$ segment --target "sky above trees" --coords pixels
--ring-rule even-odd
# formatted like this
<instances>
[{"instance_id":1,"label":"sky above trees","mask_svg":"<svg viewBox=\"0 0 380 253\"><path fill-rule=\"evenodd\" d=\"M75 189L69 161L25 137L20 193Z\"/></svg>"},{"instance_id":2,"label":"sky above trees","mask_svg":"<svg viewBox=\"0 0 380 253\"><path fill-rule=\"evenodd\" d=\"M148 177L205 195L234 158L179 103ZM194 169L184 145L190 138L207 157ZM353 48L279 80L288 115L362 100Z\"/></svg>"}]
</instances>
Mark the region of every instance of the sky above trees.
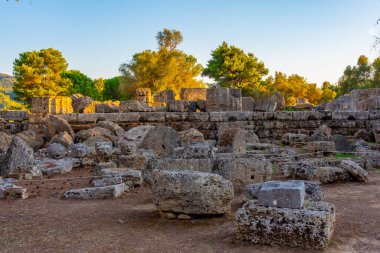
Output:
<instances>
[{"instance_id":1,"label":"sky above trees","mask_svg":"<svg viewBox=\"0 0 380 253\"><path fill-rule=\"evenodd\" d=\"M98 0L86 1L64 0L31 0L9 1L1 0L0 5L0 29L1 33L0 54L0 73L12 73L13 61L22 52L51 47L60 49L69 64L69 69L79 69L93 78L103 77L108 78L118 75L119 64L130 60L135 53L149 49L156 50L158 45L153 35L165 27L180 30L184 38L183 43L179 44L179 49L195 56L204 67L211 56L211 52L224 41L252 53L265 63L271 74L279 70L289 75L296 73L306 77L309 82L316 82L319 86L326 80L335 83L342 74L346 66L355 64L359 55L367 55L372 59L380 54L372 50L373 33L380 30L375 24L379 16L380 0L310 0L306 1L296 0L290 1L272 0L266 1L240 0L232 1L208 0L177 1L173 0L125 0L102 1Z\"/></svg>"}]
</instances>

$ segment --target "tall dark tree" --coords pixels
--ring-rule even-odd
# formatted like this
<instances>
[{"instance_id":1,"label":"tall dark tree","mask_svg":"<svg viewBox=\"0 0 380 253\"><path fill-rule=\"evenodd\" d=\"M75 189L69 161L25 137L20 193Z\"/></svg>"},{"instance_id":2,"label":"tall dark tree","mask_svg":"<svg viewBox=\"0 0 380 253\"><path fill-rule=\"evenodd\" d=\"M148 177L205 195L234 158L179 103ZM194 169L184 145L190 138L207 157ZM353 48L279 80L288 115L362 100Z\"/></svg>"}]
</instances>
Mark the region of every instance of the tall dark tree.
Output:
<instances>
[{"instance_id":1,"label":"tall dark tree","mask_svg":"<svg viewBox=\"0 0 380 253\"><path fill-rule=\"evenodd\" d=\"M106 80L105 82L105 86L103 92L103 99L106 100L121 100L122 97L119 89L121 78L122 77L118 76Z\"/></svg>"},{"instance_id":2,"label":"tall dark tree","mask_svg":"<svg viewBox=\"0 0 380 253\"><path fill-rule=\"evenodd\" d=\"M246 53L241 49L223 42L220 46L211 53L212 58L208 62L207 66L202 73L203 76L207 76L214 79L219 86L224 87L242 88L243 94L247 95L251 94L260 89L260 86L263 84L262 77L268 74L268 70L265 66L263 62L258 60L253 53Z\"/></svg>"},{"instance_id":3,"label":"tall dark tree","mask_svg":"<svg viewBox=\"0 0 380 253\"><path fill-rule=\"evenodd\" d=\"M69 70L61 74L61 76L70 80L72 84L72 86L70 90L70 94L74 94L77 93L94 98L95 100L98 96L97 91L94 85L94 84L93 80L86 75L82 73L78 70Z\"/></svg>"}]
</instances>

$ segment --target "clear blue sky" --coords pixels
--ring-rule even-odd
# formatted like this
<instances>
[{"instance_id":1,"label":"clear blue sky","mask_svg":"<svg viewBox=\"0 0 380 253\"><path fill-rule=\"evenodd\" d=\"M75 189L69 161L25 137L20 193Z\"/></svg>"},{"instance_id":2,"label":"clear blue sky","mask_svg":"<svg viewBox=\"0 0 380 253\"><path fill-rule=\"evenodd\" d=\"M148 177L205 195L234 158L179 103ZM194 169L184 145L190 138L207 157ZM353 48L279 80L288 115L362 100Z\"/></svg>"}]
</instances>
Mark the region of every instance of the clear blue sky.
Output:
<instances>
[{"instance_id":1,"label":"clear blue sky","mask_svg":"<svg viewBox=\"0 0 380 253\"><path fill-rule=\"evenodd\" d=\"M155 37L156 33L164 28L176 29L182 32L184 40L179 48L187 53L192 54L205 66L210 56L210 52L224 41L253 53L266 64L271 73L282 71L288 74L296 73L304 76L311 82L316 82L320 85L325 80L336 82L346 66L355 63L360 54L365 54L373 58L380 53L372 51L370 46L373 41L373 32L380 29L375 27L375 22L380 16L380 0L260 0L228 0L41 0L21 0L17 2L13 0L0 0L0 73L11 74L13 61L21 52L52 47L60 50L69 63L69 69L77 69L93 78L103 77L107 78L117 75L120 64L130 60L133 54L144 50L157 48Z\"/></svg>"}]
</instances>

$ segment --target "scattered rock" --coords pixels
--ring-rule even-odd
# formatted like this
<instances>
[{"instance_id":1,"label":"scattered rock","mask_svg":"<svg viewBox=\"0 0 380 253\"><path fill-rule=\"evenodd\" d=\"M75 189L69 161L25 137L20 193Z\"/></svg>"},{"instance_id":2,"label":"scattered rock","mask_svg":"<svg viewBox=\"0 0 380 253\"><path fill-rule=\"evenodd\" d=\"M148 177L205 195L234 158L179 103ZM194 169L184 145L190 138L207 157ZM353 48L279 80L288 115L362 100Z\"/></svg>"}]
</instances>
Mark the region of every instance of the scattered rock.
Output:
<instances>
[{"instance_id":1,"label":"scattered rock","mask_svg":"<svg viewBox=\"0 0 380 253\"><path fill-rule=\"evenodd\" d=\"M335 209L332 204L324 202L310 202L301 209L284 208L259 206L255 200L250 200L239 209L236 214L236 222L238 229L238 238L242 240L249 241L253 243L276 245L285 245L293 247L302 247L306 249L317 249L321 250L326 249L333 232L335 223Z\"/></svg>"},{"instance_id":2,"label":"scattered rock","mask_svg":"<svg viewBox=\"0 0 380 253\"><path fill-rule=\"evenodd\" d=\"M4 132L1 132L0 130L0 153L6 153L12 141L12 139L13 137L9 135Z\"/></svg>"},{"instance_id":3,"label":"scattered rock","mask_svg":"<svg viewBox=\"0 0 380 253\"><path fill-rule=\"evenodd\" d=\"M55 115L50 115L47 120L47 123L46 134L49 139L58 134L62 132L67 132L70 136L74 137L74 132L71 127L69 123L65 120Z\"/></svg>"},{"instance_id":4,"label":"scattered rock","mask_svg":"<svg viewBox=\"0 0 380 253\"><path fill-rule=\"evenodd\" d=\"M65 157L66 155L66 148L62 145L58 143L50 143L47 147L48 152L49 156L50 157L56 159L61 159Z\"/></svg>"},{"instance_id":5,"label":"scattered rock","mask_svg":"<svg viewBox=\"0 0 380 253\"><path fill-rule=\"evenodd\" d=\"M231 209L231 204L234 194L232 183L224 179L219 175L207 173L188 171L170 171L158 170L153 172L153 185L152 183L153 199L157 209L161 211L193 215L214 215L230 213Z\"/></svg>"},{"instance_id":6,"label":"scattered rock","mask_svg":"<svg viewBox=\"0 0 380 253\"><path fill-rule=\"evenodd\" d=\"M34 160L34 154L33 150L21 137L15 136L12 141L9 147L5 156L4 160L0 166L0 175L5 176L9 174L16 173L23 167L33 167Z\"/></svg>"},{"instance_id":7,"label":"scattered rock","mask_svg":"<svg viewBox=\"0 0 380 253\"><path fill-rule=\"evenodd\" d=\"M34 151L36 151L41 148L44 144L45 142L41 135L40 135L36 132L32 130L27 130L17 134L17 136L21 137Z\"/></svg>"},{"instance_id":8,"label":"scattered rock","mask_svg":"<svg viewBox=\"0 0 380 253\"><path fill-rule=\"evenodd\" d=\"M330 128L326 125L322 125L316 129L311 136L311 139L314 141L327 141L331 140L331 128Z\"/></svg>"},{"instance_id":9,"label":"scattered rock","mask_svg":"<svg viewBox=\"0 0 380 253\"><path fill-rule=\"evenodd\" d=\"M51 139L49 143L58 143L65 147L67 149L71 147L74 144L72 136L70 135L66 132L62 132L56 135Z\"/></svg>"},{"instance_id":10,"label":"scattered rock","mask_svg":"<svg viewBox=\"0 0 380 253\"><path fill-rule=\"evenodd\" d=\"M140 146L145 137L150 130L154 128L154 126L150 125L141 125L143 126L138 126L130 129L130 130L127 131L126 136L129 140L131 140L135 142Z\"/></svg>"},{"instance_id":11,"label":"scattered rock","mask_svg":"<svg viewBox=\"0 0 380 253\"><path fill-rule=\"evenodd\" d=\"M341 135L337 134L339 135L336 135L332 136L332 139L335 145L336 151L343 152L350 152L352 149L350 144L345 136Z\"/></svg>"},{"instance_id":12,"label":"scattered rock","mask_svg":"<svg viewBox=\"0 0 380 253\"><path fill-rule=\"evenodd\" d=\"M42 160L37 160L37 167L41 170L42 174L47 175L64 174L72 171L73 165L73 161L70 159L58 159L60 160L47 158Z\"/></svg>"},{"instance_id":13,"label":"scattered rock","mask_svg":"<svg viewBox=\"0 0 380 253\"><path fill-rule=\"evenodd\" d=\"M368 172L366 171L353 161L349 160L342 160L339 166L348 171L349 174L358 181L363 182L368 182Z\"/></svg>"},{"instance_id":14,"label":"scattered rock","mask_svg":"<svg viewBox=\"0 0 380 253\"><path fill-rule=\"evenodd\" d=\"M182 145L188 145L194 143L203 142L205 141L204 137L202 133L196 129L192 128L189 129L184 131L178 132L181 142Z\"/></svg>"},{"instance_id":15,"label":"scattered rock","mask_svg":"<svg viewBox=\"0 0 380 253\"><path fill-rule=\"evenodd\" d=\"M174 148L180 146L180 138L178 133L173 129L169 127L163 126L159 126L150 129L145 136L141 144L141 148L153 150L156 155L160 156L166 154L172 154Z\"/></svg>"},{"instance_id":16,"label":"scattered rock","mask_svg":"<svg viewBox=\"0 0 380 253\"><path fill-rule=\"evenodd\" d=\"M64 194L64 198L69 199L97 199L112 198L116 198L121 196L128 187L124 184L119 184L115 185L99 187L94 187L77 189L73 189L65 192Z\"/></svg>"},{"instance_id":17,"label":"scattered rock","mask_svg":"<svg viewBox=\"0 0 380 253\"><path fill-rule=\"evenodd\" d=\"M126 134L126 131L118 125L118 124L111 121L100 121L95 125L98 127L103 128L108 130L117 136L122 136Z\"/></svg>"},{"instance_id":18,"label":"scattered rock","mask_svg":"<svg viewBox=\"0 0 380 253\"><path fill-rule=\"evenodd\" d=\"M111 156L113 153L113 147L112 142L96 142L95 145L95 150L98 156Z\"/></svg>"},{"instance_id":19,"label":"scattered rock","mask_svg":"<svg viewBox=\"0 0 380 253\"><path fill-rule=\"evenodd\" d=\"M69 152L71 156L77 158L81 158L85 157L90 154L90 152L89 148L86 144L82 143L75 143L71 148L70 152Z\"/></svg>"},{"instance_id":20,"label":"scattered rock","mask_svg":"<svg viewBox=\"0 0 380 253\"><path fill-rule=\"evenodd\" d=\"M326 184L338 182L346 182L350 181L350 176L348 172L345 169L337 167L319 167L317 170L317 176L319 179L321 183Z\"/></svg>"}]
</instances>

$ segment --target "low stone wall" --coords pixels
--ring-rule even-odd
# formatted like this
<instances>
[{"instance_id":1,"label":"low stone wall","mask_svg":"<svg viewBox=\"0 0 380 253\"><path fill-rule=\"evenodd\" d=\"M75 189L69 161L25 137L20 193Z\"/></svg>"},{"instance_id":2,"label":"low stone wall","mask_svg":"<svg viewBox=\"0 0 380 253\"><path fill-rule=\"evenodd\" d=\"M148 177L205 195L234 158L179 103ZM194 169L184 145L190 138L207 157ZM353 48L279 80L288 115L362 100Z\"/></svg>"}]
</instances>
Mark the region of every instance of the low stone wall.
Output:
<instances>
[{"instance_id":1,"label":"low stone wall","mask_svg":"<svg viewBox=\"0 0 380 253\"><path fill-rule=\"evenodd\" d=\"M27 129L28 126L29 112L24 110L12 110L14 111L2 110L4 111L0 111L0 131L3 131L9 134L14 134L22 131Z\"/></svg>"},{"instance_id":2,"label":"low stone wall","mask_svg":"<svg viewBox=\"0 0 380 253\"><path fill-rule=\"evenodd\" d=\"M68 121L75 131L89 128L94 126L98 120L109 120L119 124L122 127L127 130L135 126L148 124L153 125L164 125L172 127L178 131L186 130L191 128L195 128L201 131L207 139L215 139L217 135L218 130L227 127L239 127L250 130L255 130L259 137L263 139L281 139L282 135L289 132L297 132L301 129L311 132L324 123L331 128L334 134L352 135L359 129L372 130L372 121L380 119L380 111L360 112L327 112L309 111L287 112L282 111L273 113L257 112L198 112L194 113L182 112L139 112L117 113L71 114L65 114L57 115ZM37 127L45 122L47 115L39 114L30 114L29 126L33 127Z\"/></svg>"}]
</instances>

